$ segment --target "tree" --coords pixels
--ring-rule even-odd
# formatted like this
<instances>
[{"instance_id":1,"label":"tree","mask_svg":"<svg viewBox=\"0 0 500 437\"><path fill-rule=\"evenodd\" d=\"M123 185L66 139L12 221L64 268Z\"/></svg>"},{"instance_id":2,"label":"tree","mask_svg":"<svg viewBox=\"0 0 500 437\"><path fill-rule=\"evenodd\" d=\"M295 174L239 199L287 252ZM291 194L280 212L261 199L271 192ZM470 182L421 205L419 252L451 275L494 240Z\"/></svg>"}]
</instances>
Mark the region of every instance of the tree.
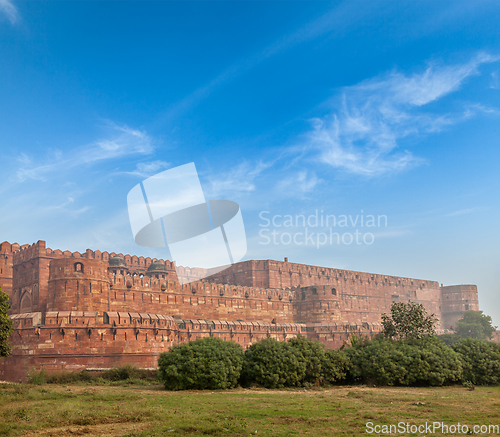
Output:
<instances>
[{"instance_id":1,"label":"tree","mask_svg":"<svg viewBox=\"0 0 500 437\"><path fill-rule=\"evenodd\" d=\"M473 338L482 340L491 339L493 333L497 327L492 325L492 318L476 311L465 311L463 317L456 324L455 333L461 338Z\"/></svg>"},{"instance_id":2,"label":"tree","mask_svg":"<svg viewBox=\"0 0 500 437\"><path fill-rule=\"evenodd\" d=\"M428 315L423 305L409 301L408 303L398 302L393 302L391 306L391 316L387 316L384 312L382 316L383 333L384 337L391 339L417 339L429 336L435 335L434 326L438 319L432 314Z\"/></svg>"},{"instance_id":3,"label":"tree","mask_svg":"<svg viewBox=\"0 0 500 437\"><path fill-rule=\"evenodd\" d=\"M0 357L5 357L10 355L11 349L9 339L10 334L13 332L13 322L9 317L7 313L11 306L7 299L9 299L7 294L0 290Z\"/></svg>"}]
</instances>

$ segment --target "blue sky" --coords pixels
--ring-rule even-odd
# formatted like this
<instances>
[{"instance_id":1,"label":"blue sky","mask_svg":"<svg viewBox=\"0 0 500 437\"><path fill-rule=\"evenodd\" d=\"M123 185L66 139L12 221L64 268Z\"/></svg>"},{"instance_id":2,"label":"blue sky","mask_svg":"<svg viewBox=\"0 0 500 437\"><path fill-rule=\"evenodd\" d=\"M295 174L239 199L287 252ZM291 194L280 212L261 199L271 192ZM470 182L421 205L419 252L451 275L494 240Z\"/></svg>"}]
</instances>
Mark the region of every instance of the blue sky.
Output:
<instances>
[{"instance_id":1,"label":"blue sky","mask_svg":"<svg viewBox=\"0 0 500 437\"><path fill-rule=\"evenodd\" d=\"M247 259L283 259L295 262L435 280L446 285L472 283L479 287L480 306L500 326L500 268L499 197L500 43L498 29L500 6L497 2L209 2L77 2L28 2L0 0L0 154L2 174L0 185L0 239L23 244L45 239L50 247L80 252L88 248L168 258L168 250L148 249L133 243L125 198L132 187L152 174L194 161L207 199L231 199L241 206L248 239ZM284 215L312 217L322 215L349 216L349 226L309 226L315 237L305 242L303 225L284 227ZM318 233L345 235L344 241L318 245ZM359 226L369 215L387 217L387 226ZM347 244L356 231L367 238ZM262 236L275 231L277 245ZM277 218L271 227L260 217Z\"/></svg>"}]
</instances>

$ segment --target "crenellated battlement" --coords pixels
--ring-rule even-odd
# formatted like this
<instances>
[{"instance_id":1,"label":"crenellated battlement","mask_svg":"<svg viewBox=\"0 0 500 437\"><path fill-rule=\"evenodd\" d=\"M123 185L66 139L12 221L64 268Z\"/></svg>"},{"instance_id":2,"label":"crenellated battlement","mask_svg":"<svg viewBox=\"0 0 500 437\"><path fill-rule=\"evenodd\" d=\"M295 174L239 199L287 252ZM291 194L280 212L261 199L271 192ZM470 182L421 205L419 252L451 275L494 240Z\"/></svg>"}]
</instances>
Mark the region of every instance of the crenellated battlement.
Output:
<instances>
[{"instance_id":1,"label":"crenellated battlement","mask_svg":"<svg viewBox=\"0 0 500 437\"><path fill-rule=\"evenodd\" d=\"M130 363L144 367L155 367L158 355L173 345L205 336L213 336L238 342L245 347L263 338L271 337L282 340L302 333L331 347L340 347L353 333L372 336L381 330L381 313L389 313L392 302L416 301L440 319L439 332L448 327L468 309L478 310L477 287L470 285L442 287L435 281L376 274L272 260L255 260L240 262L208 278L203 278L206 270L176 266L174 262L147 257L88 249L84 253L47 248L43 240L31 245L0 243L0 287L9 293L12 303L11 312L16 331L12 337L14 344L14 356L0 361L0 380L6 373L11 378L26 375L29 366L74 369L101 367ZM189 277L192 282L178 281Z\"/></svg>"},{"instance_id":2,"label":"crenellated battlement","mask_svg":"<svg viewBox=\"0 0 500 437\"><path fill-rule=\"evenodd\" d=\"M12 254L20 249L21 246L17 243L12 244L6 241L0 243L0 253L1 255Z\"/></svg>"},{"instance_id":3,"label":"crenellated battlement","mask_svg":"<svg viewBox=\"0 0 500 437\"><path fill-rule=\"evenodd\" d=\"M112 312L59 311L46 313L45 323L41 323L42 313L28 313L11 316L15 331L11 338L12 348L12 355L0 362L0 379L12 381L24 381L30 369L61 370L81 370L87 368L109 368L121 365L130 364L146 368L156 368L159 355L173 345L187 341L205 337L213 337L236 341L246 347L253 343L269 337L281 340L292 338L304 332L306 326L298 324L283 324L176 318L162 314L123 312Z\"/></svg>"},{"instance_id":4,"label":"crenellated battlement","mask_svg":"<svg viewBox=\"0 0 500 437\"><path fill-rule=\"evenodd\" d=\"M321 284L332 285L341 281L351 285L373 284L377 286L388 288L416 289L433 288L439 288L438 282L418 279L345 270L326 267L312 266L285 261L265 260L252 260L238 263L219 273L213 275L208 279L219 283L238 284L252 286L262 286L268 288L280 288L303 287Z\"/></svg>"},{"instance_id":5,"label":"crenellated battlement","mask_svg":"<svg viewBox=\"0 0 500 437\"><path fill-rule=\"evenodd\" d=\"M23 245L19 247L19 249L14 252L13 256L13 260L14 266L31 260L35 258L42 257L46 257L46 241L40 240L30 245Z\"/></svg>"}]
</instances>

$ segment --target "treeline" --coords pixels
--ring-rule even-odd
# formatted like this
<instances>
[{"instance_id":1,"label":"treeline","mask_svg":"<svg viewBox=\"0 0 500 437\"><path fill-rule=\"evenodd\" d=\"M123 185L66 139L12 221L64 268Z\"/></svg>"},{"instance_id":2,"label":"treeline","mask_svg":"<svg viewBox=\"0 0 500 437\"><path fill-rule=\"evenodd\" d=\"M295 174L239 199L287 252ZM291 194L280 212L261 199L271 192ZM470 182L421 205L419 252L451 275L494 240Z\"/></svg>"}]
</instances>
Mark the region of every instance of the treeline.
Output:
<instances>
[{"instance_id":1,"label":"treeline","mask_svg":"<svg viewBox=\"0 0 500 437\"><path fill-rule=\"evenodd\" d=\"M168 390L198 389L229 389L240 385L246 387L254 385L269 388L304 387L316 385L363 383L381 385L424 386L438 386L461 382L465 384L486 385L500 384L500 344L474 339L462 339L450 347L435 336L427 336L417 339L394 340L379 338L373 340L359 339L351 345L340 350L325 350L321 343L300 336L287 341L279 341L269 338L252 345L246 350L236 343L209 337L176 346L159 357L159 376Z\"/></svg>"}]
</instances>

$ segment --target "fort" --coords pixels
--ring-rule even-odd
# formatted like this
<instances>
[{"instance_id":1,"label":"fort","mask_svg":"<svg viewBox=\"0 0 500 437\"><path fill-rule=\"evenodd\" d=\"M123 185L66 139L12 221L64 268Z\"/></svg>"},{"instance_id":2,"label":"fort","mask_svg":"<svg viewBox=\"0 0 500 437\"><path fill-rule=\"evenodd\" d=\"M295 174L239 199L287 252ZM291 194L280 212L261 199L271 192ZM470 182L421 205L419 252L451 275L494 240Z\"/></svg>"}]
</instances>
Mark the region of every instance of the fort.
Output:
<instances>
[{"instance_id":1,"label":"fort","mask_svg":"<svg viewBox=\"0 0 500 437\"><path fill-rule=\"evenodd\" d=\"M90 250L83 253L55 250L46 247L45 240L29 245L0 243L0 287L8 294L11 304L10 316L14 323L14 332L11 337L12 355L0 360L0 380L24 381L30 369L67 370L100 369L127 364L145 368L156 368L159 354L167 350L170 346L205 336L213 336L238 342L244 347L269 336L282 341L300 334L321 341L327 348L338 348L354 334L372 336L381 330L381 313L389 313L392 302L417 301L438 318L437 330L442 333L451 328L466 310L479 310L477 287L473 285L440 286L436 281L407 278L292 263L288 261L256 260L240 262L213 276L202 280L204 271L196 268L180 267L169 261ZM178 275L193 282L180 284Z\"/></svg>"}]
</instances>

